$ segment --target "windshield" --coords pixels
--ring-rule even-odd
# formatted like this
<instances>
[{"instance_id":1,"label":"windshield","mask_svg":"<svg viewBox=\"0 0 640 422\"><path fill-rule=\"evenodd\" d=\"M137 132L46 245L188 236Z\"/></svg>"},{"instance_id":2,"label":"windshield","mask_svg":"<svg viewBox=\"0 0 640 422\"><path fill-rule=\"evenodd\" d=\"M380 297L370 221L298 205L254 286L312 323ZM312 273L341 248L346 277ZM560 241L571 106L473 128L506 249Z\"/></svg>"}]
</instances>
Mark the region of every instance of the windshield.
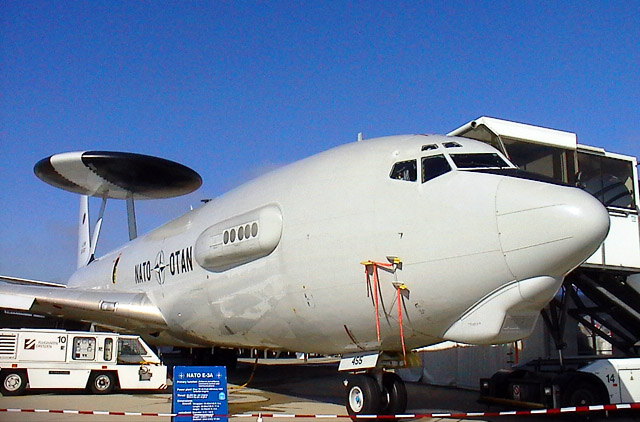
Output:
<instances>
[{"instance_id":1,"label":"windshield","mask_svg":"<svg viewBox=\"0 0 640 422\"><path fill-rule=\"evenodd\" d=\"M118 338L118 362L123 363L131 363L131 364L143 362L145 361L144 356L146 355L146 351L140 342L137 338Z\"/></svg>"},{"instance_id":2,"label":"windshield","mask_svg":"<svg viewBox=\"0 0 640 422\"><path fill-rule=\"evenodd\" d=\"M475 154L451 154L451 157L456 166L460 169L475 168L510 168L509 164L496 153L477 153Z\"/></svg>"},{"instance_id":3,"label":"windshield","mask_svg":"<svg viewBox=\"0 0 640 422\"><path fill-rule=\"evenodd\" d=\"M452 169L443 154L422 158L422 183L424 183L448 172Z\"/></svg>"}]
</instances>

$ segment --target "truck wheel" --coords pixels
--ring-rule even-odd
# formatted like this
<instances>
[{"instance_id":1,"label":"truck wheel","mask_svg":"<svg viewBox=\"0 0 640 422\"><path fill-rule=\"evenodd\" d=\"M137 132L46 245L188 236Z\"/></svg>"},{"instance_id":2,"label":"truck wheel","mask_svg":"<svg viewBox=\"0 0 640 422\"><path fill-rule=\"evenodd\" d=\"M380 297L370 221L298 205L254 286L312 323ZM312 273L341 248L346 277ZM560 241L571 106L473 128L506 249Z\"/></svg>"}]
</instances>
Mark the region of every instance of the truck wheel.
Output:
<instances>
[{"instance_id":1,"label":"truck wheel","mask_svg":"<svg viewBox=\"0 0 640 422\"><path fill-rule=\"evenodd\" d=\"M346 394L346 403L347 411L354 421L357 415L373 415L377 414L380 408L381 398L381 393L376 380L369 376L360 374L349 376L347 383Z\"/></svg>"},{"instance_id":2,"label":"truck wheel","mask_svg":"<svg viewBox=\"0 0 640 422\"><path fill-rule=\"evenodd\" d=\"M93 375L90 380L90 387L91 391L95 394L106 394L110 393L113 389L115 385L115 381L114 377L112 373L104 372L98 372Z\"/></svg>"},{"instance_id":3,"label":"truck wheel","mask_svg":"<svg viewBox=\"0 0 640 422\"><path fill-rule=\"evenodd\" d=\"M407 405L407 393L404 383L396 373L386 372L383 375L383 381L382 403L380 413L384 415L395 415L404 413Z\"/></svg>"},{"instance_id":4,"label":"truck wheel","mask_svg":"<svg viewBox=\"0 0 640 422\"><path fill-rule=\"evenodd\" d=\"M2 374L2 383L0 386L0 390L4 396L14 396L21 395L26 390L27 384L27 378L25 373L21 371L7 371Z\"/></svg>"},{"instance_id":5,"label":"truck wheel","mask_svg":"<svg viewBox=\"0 0 640 422\"><path fill-rule=\"evenodd\" d=\"M587 406L599 404L603 404L603 401L600 397L599 392L596 387L589 383L582 382L568 388L563 395L563 405L572 407Z\"/></svg>"}]
</instances>

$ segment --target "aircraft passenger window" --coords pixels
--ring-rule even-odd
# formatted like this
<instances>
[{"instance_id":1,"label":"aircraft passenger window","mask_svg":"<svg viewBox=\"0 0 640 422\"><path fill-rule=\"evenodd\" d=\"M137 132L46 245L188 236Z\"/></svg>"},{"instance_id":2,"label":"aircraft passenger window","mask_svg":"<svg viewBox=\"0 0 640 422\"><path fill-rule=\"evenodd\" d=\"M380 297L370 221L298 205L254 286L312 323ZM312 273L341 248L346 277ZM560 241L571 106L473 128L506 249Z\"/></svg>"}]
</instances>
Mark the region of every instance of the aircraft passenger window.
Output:
<instances>
[{"instance_id":1,"label":"aircraft passenger window","mask_svg":"<svg viewBox=\"0 0 640 422\"><path fill-rule=\"evenodd\" d=\"M451 168L445 157L442 155L434 155L436 156L426 157L422 159L422 183L426 182L450 171Z\"/></svg>"},{"instance_id":2,"label":"aircraft passenger window","mask_svg":"<svg viewBox=\"0 0 640 422\"><path fill-rule=\"evenodd\" d=\"M633 181L633 170L631 162L597 155L578 153L579 169L577 185L593 195L606 206L630 209L635 209L635 195Z\"/></svg>"},{"instance_id":3,"label":"aircraft passenger window","mask_svg":"<svg viewBox=\"0 0 640 422\"><path fill-rule=\"evenodd\" d=\"M454 163L457 167L462 169L467 168L507 168L510 166L496 153L483 153L479 154L451 154L451 157Z\"/></svg>"},{"instance_id":4,"label":"aircraft passenger window","mask_svg":"<svg viewBox=\"0 0 640 422\"><path fill-rule=\"evenodd\" d=\"M390 178L397 180L412 181L417 181L417 166L415 160L409 160L411 161L406 161L395 163L392 169L390 174Z\"/></svg>"},{"instance_id":5,"label":"aircraft passenger window","mask_svg":"<svg viewBox=\"0 0 640 422\"><path fill-rule=\"evenodd\" d=\"M73 360L93 360L95 357L96 343L96 339L93 337L75 337L73 344Z\"/></svg>"}]
</instances>

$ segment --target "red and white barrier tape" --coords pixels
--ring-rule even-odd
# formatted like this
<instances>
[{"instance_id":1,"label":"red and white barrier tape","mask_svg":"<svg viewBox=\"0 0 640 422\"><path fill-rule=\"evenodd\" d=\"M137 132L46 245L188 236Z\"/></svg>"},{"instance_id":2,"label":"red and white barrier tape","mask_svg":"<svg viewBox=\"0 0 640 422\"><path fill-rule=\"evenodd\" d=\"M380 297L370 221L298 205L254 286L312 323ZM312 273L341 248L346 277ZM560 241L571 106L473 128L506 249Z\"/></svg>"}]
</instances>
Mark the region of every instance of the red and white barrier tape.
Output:
<instances>
[{"instance_id":1,"label":"red and white barrier tape","mask_svg":"<svg viewBox=\"0 0 640 422\"><path fill-rule=\"evenodd\" d=\"M387 415L355 415L356 419L392 419L441 418L489 417L524 415L530 415L578 413L597 411L640 410L640 403L623 404L601 405L547 409L491 412L447 413L436 413ZM66 414L93 415L128 416L162 417L193 416L189 414L163 413L139 412L109 411L69 410L29 409L0 408L0 412L19 413L43 413ZM216 417L239 418L303 418L326 419L351 418L351 415L323 414L293 414L271 413L241 413L243 414L215 415Z\"/></svg>"}]
</instances>

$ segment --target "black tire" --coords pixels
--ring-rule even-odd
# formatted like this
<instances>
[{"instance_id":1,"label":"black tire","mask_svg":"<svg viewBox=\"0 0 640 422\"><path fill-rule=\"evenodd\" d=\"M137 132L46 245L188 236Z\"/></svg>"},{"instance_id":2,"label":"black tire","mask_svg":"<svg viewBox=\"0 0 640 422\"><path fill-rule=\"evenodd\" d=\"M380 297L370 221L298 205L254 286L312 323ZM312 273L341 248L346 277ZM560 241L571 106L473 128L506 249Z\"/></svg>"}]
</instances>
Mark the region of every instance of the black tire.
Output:
<instances>
[{"instance_id":1,"label":"black tire","mask_svg":"<svg viewBox=\"0 0 640 422\"><path fill-rule=\"evenodd\" d=\"M395 415L402 414L406 411L407 403L407 392L404 383L399 376L394 373L388 372L383 373L383 387L380 414L385 415Z\"/></svg>"},{"instance_id":2,"label":"black tire","mask_svg":"<svg viewBox=\"0 0 640 422\"><path fill-rule=\"evenodd\" d=\"M27 387L27 377L25 371L8 371L2 372L1 379L0 390L3 396L17 396L23 394Z\"/></svg>"},{"instance_id":3,"label":"black tire","mask_svg":"<svg viewBox=\"0 0 640 422\"><path fill-rule=\"evenodd\" d=\"M562 395L563 399L562 400L563 406L572 407L589 406L591 405L604 404L604 402L597 387L589 383L583 382L579 382L574 385L566 385L565 390Z\"/></svg>"},{"instance_id":4,"label":"black tire","mask_svg":"<svg viewBox=\"0 0 640 422\"><path fill-rule=\"evenodd\" d=\"M115 384L115 377L112 373L108 372L95 372L90 378L90 389L92 393L97 394L108 394L114 390Z\"/></svg>"},{"instance_id":5,"label":"black tire","mask_svg":"<svg viewBox=\"0 0 640 422\"><path fill-rule=\"evenodd\" d=\"M381 399L381 392L375 379L367 375L358 374L349 376L346 388L346 407L349 414L355 420L355 415L377 415L380 409Z\"/></svg>"}]
</instances>

